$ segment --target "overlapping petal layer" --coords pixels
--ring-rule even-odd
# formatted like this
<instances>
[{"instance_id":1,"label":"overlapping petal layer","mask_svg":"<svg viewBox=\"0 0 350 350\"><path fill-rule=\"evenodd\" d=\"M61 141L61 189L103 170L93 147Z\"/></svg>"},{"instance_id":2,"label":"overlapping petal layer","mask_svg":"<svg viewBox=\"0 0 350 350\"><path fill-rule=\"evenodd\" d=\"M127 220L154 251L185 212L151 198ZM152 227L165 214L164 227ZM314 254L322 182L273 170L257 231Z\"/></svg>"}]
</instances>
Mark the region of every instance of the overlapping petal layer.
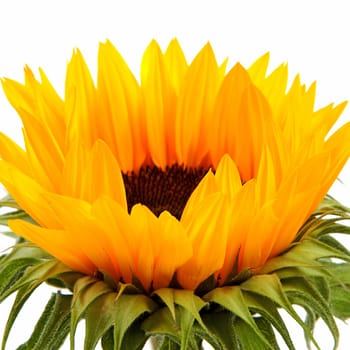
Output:
<instances>
[{"instance_id":1,"label":"overlapping petal layer","mask_svg":"<svg viewBox=\"0 0 350 350\"><path fill-rule=\"evenodd\" d=\"M0 179L18 203L39 225L14 220L10 225L14 231L43 248L69 266L88 274L107 273L116 280L139 284L148 291L171 285L176 280L183 288L194 289L212 275L219 285L229 283L233 275L245 269L256 271L270 258L283 252L295 239L298 231L328 191L350 154L350 125L346 124L330 136L329 131L345 107L344 103L314 111L315 84L307 90L297 76L287 90L287 67L283 65L267 75L268 55L261 56L248 70L238 63L226 73L226 63L219 65L208 43L188 65L177 41L173 40L164 54L154 40L146 50L142 61L140 83L133 75L121 56L109 41L100 45L98 60L98 76L95 84L80 52L76 49L68 65L64 100L57 94L42 71L38 81L27 67L24 85L8 79L3 80L4 92L23 120L25 151L4 135L0 134ZM136 176L141 168L157 168L165 173L175 164L186 171L198 169L206 172L187 201L180 218L168 209L157 215L141 201L129 209L123 176Z\"/></svg>"}]
</instances>

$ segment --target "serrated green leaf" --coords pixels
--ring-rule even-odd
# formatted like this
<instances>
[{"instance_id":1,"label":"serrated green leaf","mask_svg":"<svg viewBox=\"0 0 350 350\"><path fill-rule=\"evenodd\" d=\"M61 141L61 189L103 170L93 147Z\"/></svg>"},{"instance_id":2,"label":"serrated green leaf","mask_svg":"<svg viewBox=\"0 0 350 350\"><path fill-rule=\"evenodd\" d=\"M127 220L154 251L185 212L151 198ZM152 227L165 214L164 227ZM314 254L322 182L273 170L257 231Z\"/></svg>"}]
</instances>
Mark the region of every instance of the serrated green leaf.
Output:
<instances>
[{"instance_id":1,"label":"serrated green leaf","mask_svg":"<svg viewBox=\"0 0 350 350\"><path fill-rule=\"evenodd\" d=\"M81 319L84 313L91 304L99 297L104 294L112 292L111 288L104 282L96 279L90 276L85 276L78 280L74 289L74 294L72 302L71 320L70 341L71 350L75 348L74 340L76 328L80 319Z\"/></svg>"},{"instance_id":2,"label":"serrated green leaf","mask_svg":"<svg viewBox=\"0 0 350 350\"><path fill-rule=\"evenodd\" d=\"M66 337L69 332L70 316L70 308L72 297L71 295L63 295L59 293L53 293L45 308L45 309L36 325L34 330L29 340L18 348L18 350L41 350L46 349L55 350L59 350Z\"/></svg>"},{"instance_id":3,"label":"serrated green leaf","mask_svg":"<svg viewBox=\"0 0 350 350\"><path fill-rule=\"evenodd\" d=\"M220 305L226 309L230 311L244 321L250 328L250 334L252 337L254 333L257 338L268 347L270 346L268 342L260 331L257 327L246 304L245 304L242 292L240 287L236 286L228 287L217 288L210 292L205 295L203 299L209 302L214 302Z\"/></svg>"},{"instance_id":4,"label":"serrated green leaf","mask_svg":"<svg viewBox=\"0 0 350 350\"><path fill-rule=\"evenodd\" d=\"M86 310L85 318L86 322L86 331L85 336L84 349L87 350L94 349L100 338L112 327L114 320L114 303L116 299L117 295L116 293L107 293L101 295L97 298L90 304Z\"/></svg>"},{"instance_id":5,"label":"serrated green leaf","mask_svg":"<svg viewBox=\"0 0 350 350\"><path fill-rule=\"evenodd\" d=\"M122 344L124 336L126 332L133 322L140 316L145 313L152 312L157 308L157 304L153 300L146 296L141 294L137 295L131 295L123 294L116 300L115 305L114 332L114 336L115 350L122 350Z\"/></svg>"},{"instance_id":6,"label":"serrated green leaf","mask_svg":"<svg viewBox=\"0 0 350 350\"><path fill-rule=\"evenodd\" d=\"M9 315L7 319L6 325L4 330L1 349L4 350L11 330L14 323L20 311L24 305L27 300L31 295L34 292L35 288L31 288L31 286L27 286L22 288L17 292L17 294L15 300L13 304Z\"/></svg>"}]
</instances>

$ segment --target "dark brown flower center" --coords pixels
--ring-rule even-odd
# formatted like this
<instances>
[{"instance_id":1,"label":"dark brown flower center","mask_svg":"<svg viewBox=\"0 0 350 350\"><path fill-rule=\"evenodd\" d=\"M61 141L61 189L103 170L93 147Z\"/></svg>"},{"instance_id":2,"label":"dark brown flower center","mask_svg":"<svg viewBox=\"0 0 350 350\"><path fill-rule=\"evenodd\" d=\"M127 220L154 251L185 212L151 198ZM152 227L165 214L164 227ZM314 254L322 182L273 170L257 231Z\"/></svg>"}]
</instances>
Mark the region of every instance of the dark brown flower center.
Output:
<instances>
[{"instance_id":1,"label":"dark brown flower center","mask_svg":"<svg viewBox=\"0 0 350 350\"><path fill-rule=\"evenodd\" d=\"M123 175L129 212L134 205L138 203L146 205L158 217L164 210L168 211L179 220L190 196L208 170L204 168L185 168L176 164L163 170L155 166L146 166L141 168L138 173L132 172L124 173Z\"/></svg>"}]
</instances>

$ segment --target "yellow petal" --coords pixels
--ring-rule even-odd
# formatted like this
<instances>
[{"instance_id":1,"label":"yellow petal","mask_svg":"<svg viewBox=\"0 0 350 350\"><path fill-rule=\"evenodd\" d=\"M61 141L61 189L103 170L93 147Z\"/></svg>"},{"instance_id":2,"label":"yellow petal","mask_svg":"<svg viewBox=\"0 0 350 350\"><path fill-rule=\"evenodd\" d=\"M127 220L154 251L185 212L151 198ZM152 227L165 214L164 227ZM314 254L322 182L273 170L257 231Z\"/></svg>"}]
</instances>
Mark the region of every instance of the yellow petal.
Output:
<instances>
[{"instance_id":1,"label":"yellow petal","mask_svg":"<svg viewBox=\"0 0 350 350\"><path fill-rule=\"evenodd\" d=\"M172 85L177 95L178 95L182 87L183 83L188 67L184 54L181 48L177 39L173 39L168 46L164 55L164 62Z\"/></svg>"},{"instance_id":2,"label":"yellow petal","mask_svg":"<svg viewBox=\"0 0 350 350\"><path fill-rule=\"evenodd\" d=\"M76 49L73 54L70 62L67 67L65 90L65 116L67 128L67 134L66 136L67 142L81 142L89 146L92 144L92 140L96 135L96 120L97 116L96 103L96 90L87 66L80 51Z\"/></svg>"},{"instance_id":3,"label":"yellow petal","mask_svg":"<svg viewBox=\"0 0 350 350\"><path fill-rule=\"evenodd\" d=\"M75 238L67 231L61 230L47 229L37 226L28 223L20 220L14 220L9 223L10 227L14 232L39 246L65 264L73 269L89 274L93 274L96 270L96 268L87 255L80 249L80 245L76 244Z\"/></svg>"},{"instance_id":4,"label":"yellow petal","mask_svg":"<svg viewBox=\"0 0 350 350\"><path fill-rule=\"evenodd\" d=\"M101 44L99 49L98 64L98 88L99 118L97 126L98 134L108 144L115 155L121 168L124 172L131 171L141 165L145 159L144 140L144 136L142 132L144 122L142 119L140 90L137 82L135 78L119 53L108 40L105 44Z\"/></svg>"},{"instance_id":5,"label":"yellow petal","mask_svg":"<svg viewBox=\"0 0 350 350\"><path fill-rule=\"evenodd\" d=\"M228 225L227 221L228 215L226 198L221 194L217 193L209 196L199 204L192 216L192 220L189 225L185 226L188 235L192 242L194 254L186 263L177 270L177 280L183 288L194 290L202 282L222 267L224 260L224 254L226 250L226 246L228 233ZM216 236L220 231L220 237Z\"/></svg>"},{"instance_id":6,"label":"yellow petal","mask_svg":"<svg viewBox=\"0 0 350 350\"><path fill-rule=\"evenodd\" d=\"M82 183L82 190L83 198L91 202L101 196L107 196L116 201L125 209L127 208L125 189L120 168L113 155L106 144L103 141L99 140L94 145L87 159L87 168L83 174Z\"/></svg>"},{"instance_id":7,"label":"yellow petal","mask_svg":"<svg viewBox=\"0 0 350 350\"><path fill-rule=\"evenodd\" d=\"M223 77L223 73L217 65L211 46L207 44L194 59L189 68L179 95L176 118L176 148L179 163L196 167L201 163L209 151L208 147L210 138L210 123L214 102L221 82Z\"/></svg>"},{"instance_id":8,"label":"yellow petal","mask_svg":"<svg viewBox=\"0 0 350 350\"><path fill-rule=\"evenodd\" d=\"M148 147L153 163L164 170L167 164L172 164L175 160L175 156L174 137L168 137L169 132L174 130L174 122L176 106L175 105L175 93L170 84L165 64L163 55L157 43L153 40L146 50L143 57L141 71L141 85L144 98L144 104Z\"/></svg>"}]
</instances>

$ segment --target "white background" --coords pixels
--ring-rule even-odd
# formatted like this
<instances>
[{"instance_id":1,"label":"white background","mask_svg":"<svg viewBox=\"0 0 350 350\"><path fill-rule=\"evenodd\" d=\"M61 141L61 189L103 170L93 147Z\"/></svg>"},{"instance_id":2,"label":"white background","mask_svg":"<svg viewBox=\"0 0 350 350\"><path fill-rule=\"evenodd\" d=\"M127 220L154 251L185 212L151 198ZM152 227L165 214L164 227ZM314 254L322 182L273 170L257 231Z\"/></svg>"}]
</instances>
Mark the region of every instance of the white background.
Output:
<instances>
[{"instance_id":1,"label":"white background","mask_svg":"<svg viewBox=\"0 0 350 350\"><path fill-rule=\"evenodd\" d=\"M123 55L137 75L143 50L152 38L156 38L164 49L171 38L177 36L189 60L209 39L220 62L228 55L231 65L237 60L247 66L263 53L271 51L271 67L288 60L291 76L300 71L302 80L308 85L314 81L318 81L317 105L322 106L334 101L350 100L350 13L348 1L297 0L291 1L254 0L230 1L165 1L100 1L63 0L53 1L0 0L0 77L8 77L22 81L25 63L35 70L41 66L62 95L66 65L74 47L80 47L94 75L96 71L96 58L98 43L109 38ZM37 310L42 307L44 299L50 295L46 288L41 288L20 316L18 324L10 338L7 349L13 350L25 340L38 316ZM0 129L21 143L20 121L0 90ZM336 184L331 192L346 204L350 205L350 171L346 170L341 175L344 185ZM324 350L332 349L332 339L321 323L316 331ZM350 342L350 327L339 322L341 333L341 350L348 349ZM3 330L10 303L5 301L0 307L0 337ZM304 349L301 331L293 327L293 334L298 350ZM341 122L350 120L349 106L344 112ZM0 237L0 250L11 243ZM82 349L79 332L76 349ZM67 342L62 349L68 349Z\"/></svg>"}]
</instances>

